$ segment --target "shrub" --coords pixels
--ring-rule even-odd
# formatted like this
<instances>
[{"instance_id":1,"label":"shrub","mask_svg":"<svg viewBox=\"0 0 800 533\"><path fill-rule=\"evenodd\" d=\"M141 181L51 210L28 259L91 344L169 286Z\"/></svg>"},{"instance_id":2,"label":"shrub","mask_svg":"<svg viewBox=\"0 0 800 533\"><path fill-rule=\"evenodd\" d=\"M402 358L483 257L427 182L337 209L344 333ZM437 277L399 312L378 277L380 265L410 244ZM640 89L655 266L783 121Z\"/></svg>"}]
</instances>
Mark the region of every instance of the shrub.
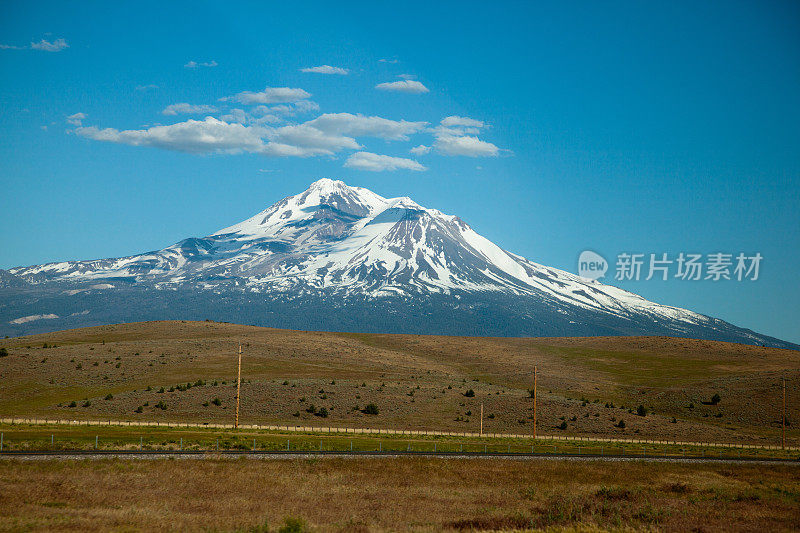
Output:
<instances>
[{"instance_id":1,"label":"shrub","mask_svg":"<svg viewBox=\"0 0 800 533\"><path fill-rule=\"evenodd\" d=\"M210 402L216 406L220 406L222 402L218 397L216 397Z\"/></svg>"},{"instance_id":2,"label":"shrub","mask_svg":"<svg viewBox=\"0 0 800 533\"><path fill-rule=\"evenodd\" d=\"M82 407L89 407L91 406L91 402L88 400L86 400L82 405Z\"/></svg>"},{"instance_id":3,"label":"shrub","mask_svg":"<svg viewBox=\"0 0 800 533\"><path fill-rule=\"evenodd\" d=\"M619 428L624 429L626 426L625 421L622 419L620 419L618 423L615 425Z\"/></svg>"},{"instance_id":4,"label":"shrub","mask_svg":"<svg viewBox=\"0 0 800 533\"><path fill-rule=\"evenodd\" d=\"M292 517L289 516L284 519L284 525L278 529L278 533L303 533L307 530L306 526L305 521L300 518Z\"/></svg>"},{"instance_id":5,"label":"shrub","mask_svg":"<svg viewBox=\"0 0 800 533\"><path fill-rule=\"evenodd\" d=\"M493 414L489 414L488 417L490 419L494 419L495 417L496 416L492 413Z\"/></svg>"},{"instance_id":6,"label":"shrub","mask_svg":"<svg viewBox=\"0 0 800 533\"><path fill-rule=\"evenodd\" d=\"M111 394L107 394L104 399L107 400L111 400L113 399L113 395Z\"/></svg>"},{"instance_id":7,"label":"shrub","mask_svg":"<svg viewBox=\"0 0 800 533\"><path fill-rule=\"evenodd\" d=\"M143 413L143 408L141 405L137 407L135 411L137 413Z\"/></svg>"},{"instance_id":8,"label":"shrub","mask_svg":"<svg viewBox=\"0 0 800 533\"><path fill-rule=\"evenodd\" d=\"M208 407L209 406L209 402L208 401L204 401L202 405L205 407Z\"/></svg>"},{"instance_id":9,"label":"shrub","mask_svg":"<svg viewBox=\"0 0 800 533\"><path fill-rule=\"evenodd\" d=\"M158 408L166 411L167 407L166 403L162 400L163 401L159 401L155 406L155 408Z\"/></svg>"},{"instance_id":10,"label":"shrub","mask_svg":"<svg viewBox=\"0 0 800 533\"><path fill-rule=\"evenodd\" d=\"M311 414L315 414L316 412L316 408L314 404L310 404L306 411L307 412Z\"/></svg>"},{"instance_id":11,"label":"shrub","mask_svg":"<svg viewBox=\"0 0 800 533\"><path fill-rule=\"evenodd\" d=\"M9 355L7 350L5 347L1 347L3 348L0 348L0 357L5 357Z\"/></svg>"},{"instance_id":12,"label":"shrub","mask_svg":"<svg viewBox=\"0 0 800 533\"><path fill-rule=\"evenodd\" d=\"M474 397L475 395L475 393L473 389L468 389L464 394L465 397Z\"/></svg>"},{"instance_id":13,"label":"shrub","mask_svg":"<svg viewBox=\"0 0 800 533\"><path fill-rule=\"evenodd\" d=\"M320 408L316 415L321 417L324 418L328 417L328 411L325 407L321 407L323 408Z\"/></svg>"},{"instance_id":14,"label":"shrub","mask_svg":"<svg viewBox=\"0 0 800 533\"><path fill-rule=\"evenodd\" d=\"M645 417L648 413L648 409L641 404L640 404L637 409L637 415L643 417Z\"/></svg>"},{"instance_id":15,"label":"shrub","mask_svg":"<svg viewBox=\"0 0 800 533\"><path fill-rule=\"evenodd\" d=\"M567 429L567 425L566 421L562 421L562 422L558 427L558 429L564 430Z\"/></svg>"},{"instance_id":16,"label":"shrub","mask_svg":"<svg viewBox=\"0 0 800 533\"><path fill-rule=\"evenodd\" d=\"M535 394L535 390L533 389L528 389L529 398L534 398Z\"/></svg>"},{"instance_id":17,"label":"shrub","mask_svg":"<svg viewBox=\"0 0 800 533\"><path fill-rule=\"evenodd\" d=\"M77 407L77 402L75 401L71 401L68 407L72 408Z\"/></svg>"},{"instance_id":18,"label":"shrub","mask_svg":"<svg viewBox=\"0 0 800 533\"><path fill-rule=\"evenodd\" d=\"M379 410L376 404L372 403L371 403L367 405L366 405L363 411L364 414L377 415L379 414Z\"/></svg>"},{"instance_id":19,"label":"shrub","mask_svg":"<svg viewBox=\"0 0 800 533\"><path fill-rule=\"evenodd\" d=\"M712 396L711 400L711 404L713 405L717 405L721 400L720 394L716 393Z\"/></svg>"},{"instance_id":20,"label":"shrub","mask_svg":"<svg viewBox=\"0 0 800 533\"><path fill-rule=\"evenodd\" d=\"M164 387L162 385L158 391L158 393L164 393L165 391Z\"/></svg>"}]
</instances>

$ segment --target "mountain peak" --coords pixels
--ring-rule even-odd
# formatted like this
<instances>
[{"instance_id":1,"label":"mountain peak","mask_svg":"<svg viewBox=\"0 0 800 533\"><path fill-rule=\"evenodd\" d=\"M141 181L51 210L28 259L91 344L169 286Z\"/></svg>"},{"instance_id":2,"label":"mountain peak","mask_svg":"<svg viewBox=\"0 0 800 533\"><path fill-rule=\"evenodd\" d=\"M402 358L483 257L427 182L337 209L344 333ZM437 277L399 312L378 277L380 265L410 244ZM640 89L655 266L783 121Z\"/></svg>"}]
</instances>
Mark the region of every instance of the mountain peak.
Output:
<instances>
[{"instance_id":1,"label":"mountain peak","mask_svg":"<svg viewBox=\"0 0 800 533\"><path fill-rule=\"evenodd\" d=\"M336 180L328 178L321 178L311 183L307 191L313 190L323 192L331 192L340 190L345 189L350 189L350 187L341 180Z\"/></svg>"},{"instance_id":2,"label":"mountain peak","mask_svg":"<svg viewBox=\"0 0 800 533\"><path fill-rule=\"evenodd\" d=\"M81 292L99 299L98 309L109 309L104 296L125 280L121 298L147 290L146 302L167 290L196 291L183 305L191 305L206 290L203 306L225 306L233 298L247 298L235 312L264 319L267 308L277 310L275 316L296 315L295 326L307 328L318 312L295 313L298 299L336 308L323 318L333 322L348 313L354 329L372 329L396 323L395 316L377 312L384 298L391 298L391 314L402 308L408 320L423 320L421 332L534 335L592 334L674 334L787 347L791 345L690 311L657 304L623 290L542 265L508 252L477 233L457 217L421 206L407 197L385 198L365 188L349 186L342 181L325 178L312 182L304 192L284 198L246 220L203 238L188 238L161 250L120 258L46 264L0 272L0 289L36 293L29 301L40 301L38 294L60 294L57 304L32 307L27 315L48 315L55 309L73 309L68 316L75 316L73 296ZM19 318L10 314L21 305L0 307L0 325ZM439 318L451 329L435 329L428 323ZM479 316L491 317L490 322L469 322ZM149 314L149 303L139 310Z\"/></svg>"}]
</instances>

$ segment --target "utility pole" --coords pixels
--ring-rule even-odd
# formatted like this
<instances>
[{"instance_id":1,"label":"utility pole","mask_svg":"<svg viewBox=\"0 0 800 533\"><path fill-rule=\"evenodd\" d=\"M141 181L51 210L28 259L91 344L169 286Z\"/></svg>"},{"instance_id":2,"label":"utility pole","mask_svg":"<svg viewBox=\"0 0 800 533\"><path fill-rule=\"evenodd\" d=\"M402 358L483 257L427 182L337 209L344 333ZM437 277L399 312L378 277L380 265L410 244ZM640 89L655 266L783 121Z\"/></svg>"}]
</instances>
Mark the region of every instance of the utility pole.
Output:
<instances>
[{"instance_id":1,"label":"utility pole","mask_svg":"<svg viewBox=\"0 0 800 533\"><path fill-rule=\"evenodd\" d=\"M534 366L534 385L533 404L534 402L533 409L533 438L536 439L537 421L537 368L538 367Z\"/></svg>"},{"instance_id":2,"label":"utility pole","mask_svg":"<svg viewBox=\"0 0 800 533\"><path fill-rule=\"evenodd\" d=\"M237 383L236 406L236 410L235 429L238 429L239 421L239 412L240 396L241 374L241 370L242 348L241 343L239 343L238 358L238 366Z\"/></svg>"},{"instance_id":3,"label":"utility pole","mask_svg":"<svg viewBox=\"0 0 800 533\"><path fill-rule=\"evenodd\" d=\"M483 432L483 403L481 403L480 420L480 436L482 436Z\"/></svg>"},{"instance_id":4,"label":"utility pole","mask_svg":"<svg viewBox=\"0 0 800 533\"><path fill-rule=\"evenodd\" d=\"M784 376L783 381L783 398L782 421L782 449L785 449L785 435L786 413L786 381Z\"/></svg>"}]
</instances>

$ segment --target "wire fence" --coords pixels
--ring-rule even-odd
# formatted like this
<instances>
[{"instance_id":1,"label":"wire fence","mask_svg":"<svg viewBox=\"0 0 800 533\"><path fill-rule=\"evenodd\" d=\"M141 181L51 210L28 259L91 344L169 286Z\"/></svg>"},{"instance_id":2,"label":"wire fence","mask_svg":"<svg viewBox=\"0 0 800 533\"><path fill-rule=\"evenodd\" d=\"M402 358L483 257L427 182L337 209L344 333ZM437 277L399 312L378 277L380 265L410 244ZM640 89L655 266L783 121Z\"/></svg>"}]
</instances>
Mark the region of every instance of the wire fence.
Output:
<instances>
[{"instance_id":1,"label":"wire fence","mask_svg":"<svg viewBox=\"0 0 800 533\"><path fill-rule=\"evenodd\" d=\"M595 456L765 458L797 459L798 447L763 446L734 443L729 444L638 439L609 439L605 438L539 435L534 439L532 435L496 433L466 433L414 430L263 425L240 425L237 432L232 424L153 423L135 423L124 421L59 420L24 418L3 418L0 422L11 427L0 432L0 452L117 450L126 451L247 451L266 452L279 451L449 453L584 455ZM137 429L143 430L142 435L135 435Z\"/></svg>"}]
</instances>

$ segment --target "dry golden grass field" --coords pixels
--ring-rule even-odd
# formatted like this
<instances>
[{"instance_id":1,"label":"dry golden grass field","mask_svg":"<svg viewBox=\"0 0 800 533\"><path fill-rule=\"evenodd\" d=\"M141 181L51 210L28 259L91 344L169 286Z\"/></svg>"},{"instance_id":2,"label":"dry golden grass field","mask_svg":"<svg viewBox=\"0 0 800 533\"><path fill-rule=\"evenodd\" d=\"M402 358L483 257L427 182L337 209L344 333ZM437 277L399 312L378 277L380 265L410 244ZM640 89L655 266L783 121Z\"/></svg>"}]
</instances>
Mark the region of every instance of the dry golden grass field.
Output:
<instances>
[{"instance_id":1,"label":"dry golden grass field","mask_svg":"<svg viewBox=\"0 0 800 533\"><path fill-rule=\"evenodd\" d=\"M538 366L538 434L771 444L781 443L781 379L787 378L788 414L787 444L800 444L800 434L791 423L798 418L800 352L723 343L656 337L511 339L301 332L218 323L173 321L113 325L1 340L8 355L0 358L0 417L181 422L234 422L238 342L243 344L241 423L372 428L477 431L483 403L485 432L532 433L532 369ZM527 531L788 531L800 528L800 469L793 465L486 458L364 457L350 458L223 459L214 454L197 460L154 459L36 460L0 459L0 531ZM214 449L248 448L255 438L260 449L280 448L290 438L295 449L355 447L372 450L377 446L422 449L486 445L482 440L328 435L192 428L30 426L2 425L6 449L94 447L98 435L104 448L136 448L141 438L154 448ZM488 446L529 449L530 439L493 440ZM684 450L651 448L678 457ZM375 404L377 415L364 408Z\"/></svg>"},{"instance_id":2,"label":"dry golden grass field","mask_svg":"<svg viewBox=\"0 0 800 533\"><path fill-rule=\"evenodd\" d=\"M538 367L538 428L540 434L779 444L781 428L781 378L787 377L788 417L787 444L800 443L793 421L800 419L800 352L717 342L659 337L537 338L484 338L303 332L208 322L171 321L112 325L0 340L10 355L0 358L0 416L160 421L233 422L235 404L236 352L239 341L244 345L241 423L478 431L480 407L483 403L485 432L531 433L533 404L529 396L534 364ZM380 409L377 415L362 412L372 402ZM647 409L647 416L636 415L639 404ZM714 394L721 396L717 404L710 403ZM323 406L329 416L318 416Z\"/></svg>"},{"instance_id":3,"label":"dry golden grass field","mask_svg":"<svg viewBox=\"0 0 800 533\"><path fill-rule=\"evenodd\" d=\"M497 530L598 531L792 531L800 527L800 469L794 466L727 465L543 460L386 458L352 459L294 459L287 460L225 459L187 460L126 460L28 461L0 460L0 531L367 531L476 531Z\"/></svg>"}]
</instances>

